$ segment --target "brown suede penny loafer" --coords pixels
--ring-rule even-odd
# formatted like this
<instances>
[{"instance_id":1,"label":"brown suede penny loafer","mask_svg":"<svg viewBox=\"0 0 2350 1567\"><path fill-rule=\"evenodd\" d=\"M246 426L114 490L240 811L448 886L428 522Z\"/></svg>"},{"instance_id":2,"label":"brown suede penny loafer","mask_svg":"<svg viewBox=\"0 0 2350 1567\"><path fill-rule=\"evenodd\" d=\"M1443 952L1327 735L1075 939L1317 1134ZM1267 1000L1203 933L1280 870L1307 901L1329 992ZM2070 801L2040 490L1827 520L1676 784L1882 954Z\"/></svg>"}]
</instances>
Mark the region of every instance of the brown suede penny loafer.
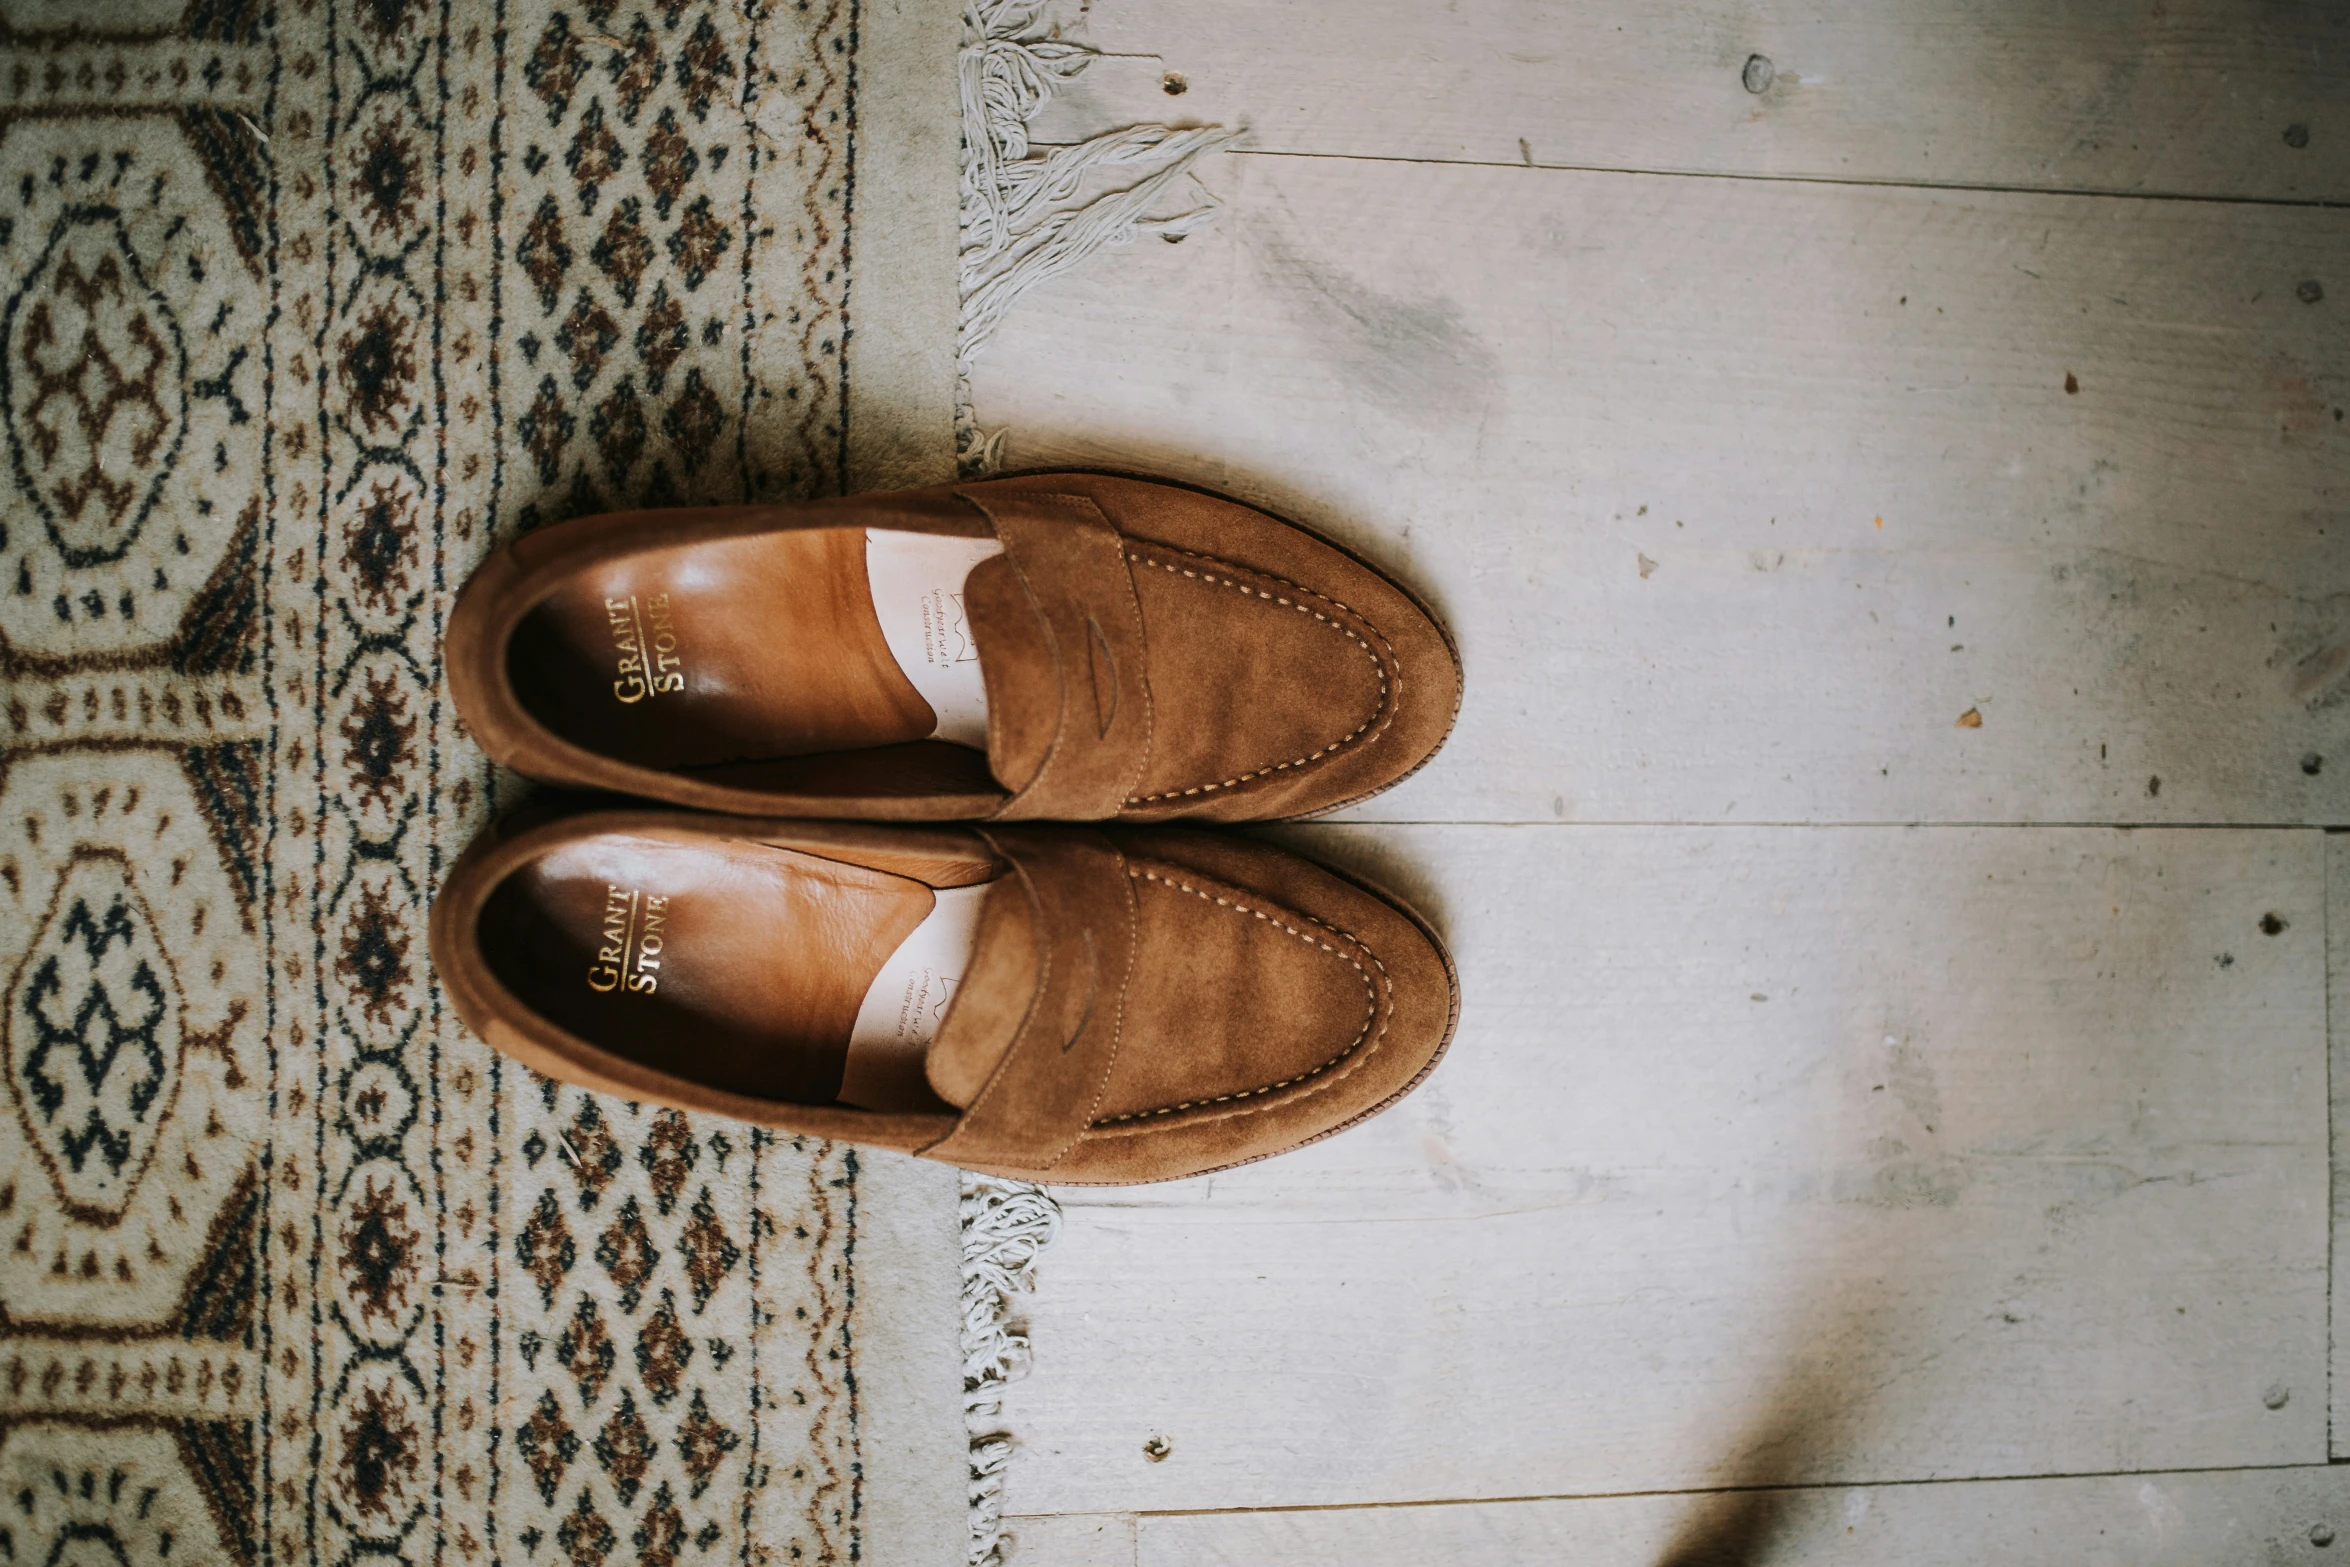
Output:
<instances>
[{"instance_id":1,"label":"brown suede penny loafer","mask_svg":"<svg viewBox=\"0 0 2350 1567\"><path fill-rule=\"evenodd\" d=\"M1394 784L1421 766L1449 733L1460 699L1461 673L1445 632L1405 588L1321 538L1240 503L1171 483L1061 471L799 505L664 510L581 518L535 531L494 552L463 590L447 627L446 661L453 698L474 738L498 761L540 780L735 813L896 820L1262 820L1327 812Z\"/></svg>"},{"instance_id":2,"label":"brown suede penny loafer","mask_svg":"<svg viewBox=\"0 0 2350 1567\"><path fill-rule=\"evenodd\" d=\"M1116 1184L1175 1179L1262 1159L1332 1134L1393 1104L1431 1069L1453 1032L1458 994L1449 958L1433 934L1401 904L1272 846L1175 829L1107 827L928 828L743 818L645 808L600 810L489 831L458 860L431 912L432 957L456 1011L490 1045L535 1070L595 1090L1045 1182Z\"/></svg>"}]
</instances>

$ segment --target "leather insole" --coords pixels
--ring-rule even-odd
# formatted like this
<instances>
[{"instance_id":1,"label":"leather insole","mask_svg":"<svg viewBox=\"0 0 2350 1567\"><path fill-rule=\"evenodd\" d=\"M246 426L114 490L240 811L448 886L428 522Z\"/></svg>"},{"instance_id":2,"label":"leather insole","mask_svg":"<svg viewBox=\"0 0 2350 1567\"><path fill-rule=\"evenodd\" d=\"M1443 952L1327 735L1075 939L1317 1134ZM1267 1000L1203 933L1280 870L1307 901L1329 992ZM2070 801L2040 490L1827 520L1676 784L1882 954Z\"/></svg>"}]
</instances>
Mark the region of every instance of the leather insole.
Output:
<instances>
[{"instance_id":1,"label":"leather insole","mask_svg":"<svg viewBox=\"0 0 2350 1567\"><path fill-rule=\"evenodd\" d=\"M931 735L936 716L894 660L873 609L861 528L785 532L641 552L578 575L523 618L508 649L509 675L522 702L555 733L583 747L637 765L667 770L899 745Z\"/></svg>"},{"instance_id":2,"label":"leather insole","mask_svg":"<svg viewBox=\"0 0 2350 1567\"><path fill-rule=\"evenodd\" d=\"M905 877L760 844L691 843L617 835L563 847L516 871L487 901L480 924L481 950L500 981L530 1008L598 1047L695 1082L769 1100L826 1105L839 1093L850 1035L863 999L885 962L935 905L930 887Z\"/></svg>"}]
</instances>

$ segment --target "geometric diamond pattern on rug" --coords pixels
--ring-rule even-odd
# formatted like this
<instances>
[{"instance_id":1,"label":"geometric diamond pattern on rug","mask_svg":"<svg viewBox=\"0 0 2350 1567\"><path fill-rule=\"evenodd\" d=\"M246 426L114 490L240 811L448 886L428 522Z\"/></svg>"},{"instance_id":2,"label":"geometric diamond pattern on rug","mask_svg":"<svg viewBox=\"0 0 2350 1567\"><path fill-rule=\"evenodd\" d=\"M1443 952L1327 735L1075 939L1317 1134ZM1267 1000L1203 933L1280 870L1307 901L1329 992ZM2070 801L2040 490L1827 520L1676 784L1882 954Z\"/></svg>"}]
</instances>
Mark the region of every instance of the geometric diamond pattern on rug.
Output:
<instances>
[{"instance_id":1,"label":"geometric diamond pattern on rug","mask_svg":"<svg viewBox=\"0 0 2350 1567\"><path fill-rule=\"evenodd\" d=\"M455 589L492 544L554 518L627 506L795 498L844 485L853 0L765 10L708 0L433 5L407 0L141 0L104 9L22 0L0 10L0 1098L0 1491L12 1501L0 1554L135 1561L668 1563L849 1560L856 1547L859 1460L846 1266L857 1216L852 1152L558 1088L489 1054L447 1014L424 955L424 911L449 858L515 793L462 734L443 689L437 642Z\"/></svg>"},{"instance_id":2,"label":"geometric diamond pattern on rug","mask_svg":"<svg viewBox=\"0 0 2350 1567\"><path fill-rule=\"evenodd\" d=\"M535 1398L515 1438L528 1473L527 1499L511 1511L524 1552L569 1533L565 1554L612 1531L658 1562L657 1540L704 1546L723 1538L743 1499L736 1471L774 1465L757 1404L772 1397L812 1413L806 1444L785 1454L805 1509L793 1532L821 1540L830 1515L847 1505L849 1479L832 1409L843 1403L845 1297L834 1265L850 1165L846 1150L811 1158L816 1145L620 1102L540 1080L521 1104L514 1189L524 1202L513 1248L523 1284L512 1299L515 1349ZM767 1189L781 1171L789 1187Z\"/></svg>"}]
</instances>

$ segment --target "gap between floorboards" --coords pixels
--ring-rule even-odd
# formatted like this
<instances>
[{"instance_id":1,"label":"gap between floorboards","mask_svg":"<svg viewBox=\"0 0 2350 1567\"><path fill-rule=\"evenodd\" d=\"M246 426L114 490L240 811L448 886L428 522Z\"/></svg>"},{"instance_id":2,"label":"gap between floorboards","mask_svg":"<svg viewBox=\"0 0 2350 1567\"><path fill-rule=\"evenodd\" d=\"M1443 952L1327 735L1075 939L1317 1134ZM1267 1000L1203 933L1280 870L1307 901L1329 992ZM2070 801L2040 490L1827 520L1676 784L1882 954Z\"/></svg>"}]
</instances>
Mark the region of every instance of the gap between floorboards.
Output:
<instances>
[{"instance_id":1,"label":"gap between floorboards","mask_svg":"<svg viewBox=\"0 0 2350 1567\"><path fill-rule=\"evenodd\" d=\"M2315 198L2262 197L2163 191L2121 191L2090 188L1950 181L1946 182L1845 176L1615 166L1459 158L1439 158L1300 151L1238 146L1223 149L1230 156L1505 169L1741 182L2064 197L2084 197L2111 200L2239 205L2330 210L2350 208L2350 201Z\"/></svg>"},{"instance_id":2,"label":"gap between floorboards","mask_svg":"<svg viewBox=\"0 0 2350 1567\"><path fill-rule=\"evenodd\" d=\"M1537 1503L1882 1489L2126 1478L2156 1479L2202 1475L2292 1472L2327 1466L2306 1462L2165 1469L2027 1473L1838 1481L1830 1480L1762 1486L1738 1486L1559 1493L1228 1508L1142 1509L1112 1513L1021 1514L1015 1516L1043 1518L1128 1517L1139 1519L1262 1514L1290 1514L1512 1505Z\"/></svg>"}]
</instances>

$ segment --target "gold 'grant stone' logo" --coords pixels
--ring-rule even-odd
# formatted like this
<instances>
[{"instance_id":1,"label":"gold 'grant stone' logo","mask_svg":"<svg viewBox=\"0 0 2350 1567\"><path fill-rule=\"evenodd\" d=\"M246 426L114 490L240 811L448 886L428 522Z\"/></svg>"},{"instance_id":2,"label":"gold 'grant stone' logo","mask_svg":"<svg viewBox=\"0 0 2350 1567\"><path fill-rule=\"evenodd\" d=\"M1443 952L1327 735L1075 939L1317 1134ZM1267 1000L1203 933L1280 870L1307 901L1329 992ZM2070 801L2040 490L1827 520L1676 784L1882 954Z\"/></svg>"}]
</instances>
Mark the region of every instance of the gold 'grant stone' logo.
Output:
<instances>
[{"instance_id":1,"label":"gold 'grant stone' logo","mask_svg":"<svg viewBox=\"0 0 2350 1567\"><path fill-rule=\"evenodd\" d=\"M664 896L646 896L639 890L608 884L601 925L602 942L587 975L588 988L600 994L618 990L649 995L657 991L669 899Z\"/></svg>"},{"instance_id":2,"label":"gold 'grant stone' logo","mask_svg":"<svg viewBox=\"0 0 2350 1567\"><path fill-rule=\"evenodd\" d=\"M668 594L639 599L635 596L605 599L610 630L619 654L614 695L623 704L633 704L655 694L683 692L685 680Z\"/></svg>"}]
</instances>

